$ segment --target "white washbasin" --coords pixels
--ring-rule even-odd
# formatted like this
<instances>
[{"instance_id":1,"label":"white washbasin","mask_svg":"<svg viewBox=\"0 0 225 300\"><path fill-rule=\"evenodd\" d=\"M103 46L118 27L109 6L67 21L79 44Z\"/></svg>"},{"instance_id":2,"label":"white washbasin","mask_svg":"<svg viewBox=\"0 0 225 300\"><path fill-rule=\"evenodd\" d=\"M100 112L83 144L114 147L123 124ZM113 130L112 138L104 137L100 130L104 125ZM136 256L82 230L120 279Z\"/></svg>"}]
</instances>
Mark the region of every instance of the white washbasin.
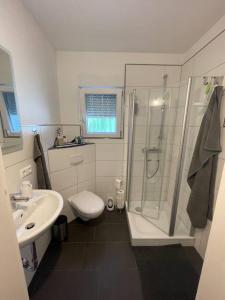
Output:
<instances>
[{"instance_id":1,"label":"white washbasin","mask_svg":"<svg viewBox=\"0 0 225 300\"><path fill-rule=\"evenodd\" d=\"M16 231L18 242L20 247L28 244L32 242L52 225L61 212L63 207L63 200L62 196L58 193L54 191L48 190L33 190L33 198L26 202L21 202L17 203L17 210L13 214L14 222L16 227ZM26 225L31 225L29 226L33 228L28 229Z\"/></svg>"}]
</instances>

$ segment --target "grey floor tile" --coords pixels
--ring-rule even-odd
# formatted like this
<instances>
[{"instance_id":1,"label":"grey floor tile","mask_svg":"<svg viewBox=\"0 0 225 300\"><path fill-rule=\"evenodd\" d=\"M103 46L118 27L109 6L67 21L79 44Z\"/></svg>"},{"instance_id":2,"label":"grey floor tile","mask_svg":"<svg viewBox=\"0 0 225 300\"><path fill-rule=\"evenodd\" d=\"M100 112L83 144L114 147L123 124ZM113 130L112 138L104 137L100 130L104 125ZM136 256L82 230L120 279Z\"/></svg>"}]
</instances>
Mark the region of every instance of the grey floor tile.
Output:
<instances>
[{"instance_id":1,"label":"grey floor tile","mask_svg":"<svg viewBox=\"0 0 225 300\"><path fill-rule=\"evenodd\" d=\"M121 224L103 223L97 226L96 227L95 240L96 242L101 241L111 241L129 241L129 234L127 224Z\"/></svg>"},{"instance_id":2,"label":"grey floor tile","mask_svg":"<svg viewBox=\"0 0 225 300\"><path fill-rule=\"evenodd\" d=\"M195 270L198 274L201 274L202 267L203 263L203 260L198 253L194 247L183 247L185 252L186 256Z\"/></svg>"},{"instance_id":3,"label":"grey floor tile","mask_svg":"<svg viewBox=\"0 0 225 300\"><path fill-rule=\"evenodd\" d=\"M132 300L143 300L140 278L138 270L122 270L118 271L113 270L99 273L99 282L100 286L99 291L99 300L123 300L127 299Z\"/></svg>"},{"instance_id":4,"label":"grey floor tile","mask_svg":"<svg viewBox=\"0 0 225 300\"><path fill-rule=\"evenodd\" d=\"M69 223L68 230L68 241L66 242L92 242L94 241L95 231L95 227L91 227L86 225L81 224L77 225L70 225Z\"/></svg>"},{"instance_id":5,"label":"grey floor tile","mask_svg":"<svg viewBox=\"0 0 225 300\"><path fill-rule=\"evenodd\" d=\"M30 299L35 300L77 300L75 299L84 300L98 300L98 287L99 287L97 275L94 271L75 270L71 271L59 271L53 270L47 273L46 274L42 273L42 277L39 278L37 287L30 291Z\"/></svg>"},{"instance_id":6,"label":"grey floor tile","mask_svg":"<svg viewBox=\"0 0 225 300\"><path fill-rule=\"evenodd\" d=\"M120 270L133 269L137 269L136 261L132 250L128 242L121 242L117 243L100 243L86 246L85 251L84 267L87 269L106 270Z\"/></svg>"},{"instance_id":7,"label":"grey floor tile","mask_svg":"<svg viewBox=\"0 0 225 300\"><path fill-rule=\"evenodd\" d=\"M69 240L61 244L51 244L46 253L33 279L29 289L31 300L91 300L144 300L194 300L194 295L196 290L202 264L201 260L193 247L188 247L184 248L179 245L160 247L130 247L129 235L125 211L121 214L105 211L100 218L87 222L78 219L69 224Z\"/></svg>"},{"instance_id":8,"label":"grey floor tile","mask_svg":"<svg viewBox=\"0 0 225 300\"><path fill-rule=\"evenodd\" d=\"M103 222L106 223L119 223L126 224L127 222L126 213L124 209L122 212L117 211L117 210L110 212L106 210L103 215L104 219L103 217Z\"/></svg>"},{"instance_id":9,"label":"grey floor tile","mask_svg":"<svg viewBox=\"0 0 225 300\"><path fill-rule=\"evenodd\" d=\"M77 246L76 244L70 243L54 244L54 243L49 246L49 247L43 259L40 267L46 268L59 269L81 269L83 268L84 260L84 246L81 245Z\"/></svg>"}]
</instances>

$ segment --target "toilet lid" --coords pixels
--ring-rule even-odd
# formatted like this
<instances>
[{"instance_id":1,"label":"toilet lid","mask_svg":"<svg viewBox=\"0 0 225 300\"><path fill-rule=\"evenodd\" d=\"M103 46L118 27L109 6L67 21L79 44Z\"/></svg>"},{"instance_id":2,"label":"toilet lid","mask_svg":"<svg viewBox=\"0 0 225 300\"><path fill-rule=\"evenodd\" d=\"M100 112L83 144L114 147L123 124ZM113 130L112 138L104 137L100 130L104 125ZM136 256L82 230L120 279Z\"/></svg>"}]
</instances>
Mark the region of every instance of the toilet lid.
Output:
<instances>
[{"instance_id":1,"label":"toilet lid","mask_svg":"<svg viewBox=\"0 0 225 300\"><path fill-rule=\"evenodd\" d=\"M88 191L83 191L79 193L70 197L69 196L69 200L74 207L76 209L84 213L88 214L97 213L104 208L104 203L102 199L93 193Z\"/></svg>"}]
</instances>

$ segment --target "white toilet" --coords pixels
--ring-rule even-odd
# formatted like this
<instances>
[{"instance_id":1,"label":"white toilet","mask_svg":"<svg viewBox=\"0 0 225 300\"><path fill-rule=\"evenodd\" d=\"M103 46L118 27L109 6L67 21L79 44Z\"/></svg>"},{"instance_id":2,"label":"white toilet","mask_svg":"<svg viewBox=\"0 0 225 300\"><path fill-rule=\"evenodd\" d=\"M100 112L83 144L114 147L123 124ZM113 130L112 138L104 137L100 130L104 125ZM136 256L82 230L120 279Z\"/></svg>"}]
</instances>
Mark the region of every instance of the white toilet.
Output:
<instances>
[{"instance_id":1,"label":"white toilet","mask_svg":"<svg viewBox=\"0 0 225 300\"><path fill-rule=\"evenodd\" d=\"M78 216L83 220L86 221L96 218L100 216L104 210L104 201L94 193L87 191L83 191L79 193L72 196L68 198L68 200Z\"/></svg>"}]
</instances>

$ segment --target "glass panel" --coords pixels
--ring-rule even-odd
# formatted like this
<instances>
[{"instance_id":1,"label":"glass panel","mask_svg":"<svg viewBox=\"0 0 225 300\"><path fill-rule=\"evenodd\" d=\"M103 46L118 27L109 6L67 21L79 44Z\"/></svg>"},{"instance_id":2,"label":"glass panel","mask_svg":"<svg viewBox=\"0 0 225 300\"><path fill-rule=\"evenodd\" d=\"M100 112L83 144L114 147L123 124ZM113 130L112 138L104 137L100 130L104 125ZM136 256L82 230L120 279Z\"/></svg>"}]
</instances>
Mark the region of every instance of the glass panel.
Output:
<instances>
[{"instance_id":1,"label":"glass panel","mask_svg":"<svg viewBox=\"0 0 225 300\"><path fill-rule=\"evenodd\" d=\"M187 181L187 177L190 164L201 122L208 105L209 99L215 84L215 77L207 79L209 84L205 83L202 77L192 78L187 116L185 116L185 108L187 99L188 87L188 81L181 82L179 88L168 88L164 90L161 88L136 88L136 93L133 138L131 173L131 179L129 203L129 209L140 214L168 235L175 218L175 228L173 234L177 236L185 236L189 235L191 228L190 221L186 211L187 205L189 199L190 191ZM178 203L174 200L175 188L178 188ZM221 84L223 77L216 77L217 84ZM185 125L184 142L182 146L182 137L184 124ZM179 178L179 186L176 186L177 180ZM183 152L180 161L180 156L181 149Z\"/></svg>"},{"instance_id":2,"label":"glass panel","mask_svg":"<svg viewBox=\"0 0 225 300\"><path fill-rule=\"evenodd\" d=\"M136 88L135 111L134 117L133 140L132 155L131 170L130 187L129 208L130 210L141 214L142 187L144 171L144 155L143 150L145 147L147 118L148 114L148 104L150 92L150 88Z\"/></svg>"},{"instance_id":3,"label":"glass panel","mask_svg":"<svg viewBox=\"0 0 225 300\"><path fill-rule=\"evenodd\" d=\"M171 203L176 205L176 199L174 199L174 194L177 182L177 176L181 175L177 174L179 167L181 167L180 153L182 145L182 137L183 125L185 121L185 107L187 98L188 88L188 82L186 81L187 82L182 82L180 85L178 96L177 105L177 115L174 132L174 138L172 152L171 168L169 182L169 195ZM186 230L185 221L184 221L182 216L180 214L180 226L179 231L174 230L173 234L180 235L180 236L185 235L189 235L190 230L190 226L188 231ZM176 209L176 207L171 206L171 215L173 209ZM175 215L175 219L176 217L178 215ZM182 155L182 159L183 161L183 157ZM182 211L184 210L186 209L182 209ZM173 215L170 217L174 217ZM188 118L187 121L185 122L188 122Z\"/></svg>"},{"instance_id":4,"label":"glass panel","mask_svg":"<svg viewBox=\"0 0 225 300\"><path fill-rule=\"evenodd\" d=\"M165 232L169 233L170 219L173 201L173 187L169 181L175 182L176 174L176 164L172 164L173 149L176 138L175 131L177 111L178 88L169 88L165 90L161 88L136 88L135 110L134 121L132 156L131 179L129 203L129 210L140 213L153 224Z\"/></svg>"},{"instance_id":5,"label":"glass panel","mask_svg":"<svg viewBox=\"0 0 225 300\"><path fill-rule=\"evenodd\" d=\"M148 109L147 128L145 150L145 172L142 199L142 213L147 218L156 226L168 234L169 230L170 220L170 215L172 204L168 197L169 181L169 176L168 172L171 166L171 162L172 148L174 135L173 135L176 117L176 107L174 106L175 102L174 95L172 89L152 88L150 98L149 97Z\"/></svg>"}]
</instances>

